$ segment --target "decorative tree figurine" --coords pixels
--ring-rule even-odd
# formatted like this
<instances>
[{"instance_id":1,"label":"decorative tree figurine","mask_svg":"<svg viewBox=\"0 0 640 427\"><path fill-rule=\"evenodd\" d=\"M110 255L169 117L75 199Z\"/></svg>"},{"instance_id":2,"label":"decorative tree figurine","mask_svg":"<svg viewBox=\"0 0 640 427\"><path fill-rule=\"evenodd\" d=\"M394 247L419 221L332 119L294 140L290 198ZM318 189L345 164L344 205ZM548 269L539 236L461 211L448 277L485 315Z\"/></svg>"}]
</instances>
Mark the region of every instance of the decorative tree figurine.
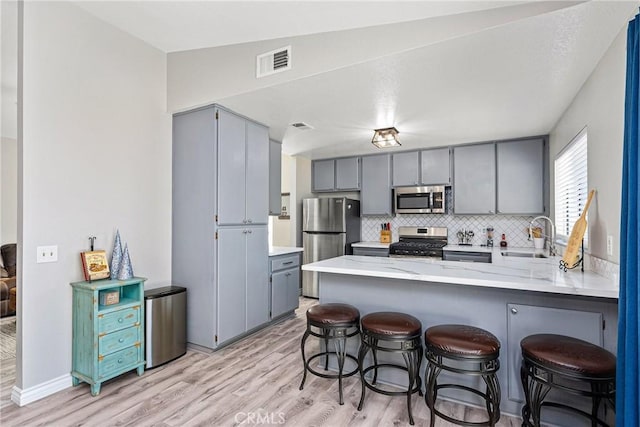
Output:
<instances>
[{"instance_id":1,"label":"decorative tree figurine","mask_svg":"<svg viewBox=\"0 0 640 427\"><path fill-rule=\"evenodd\" d=\"M125 246L120 267L117 278L119 280L125 280L133 278L133 271L130 258L127 243Z\"/></svg>"},{"instance_id":2,"label":"decorative tree figurine","mask_svg":"<svg viewBox=\"0 0 640 427\"><path fill-rule=\"evenodd\" d=\"M117 230L116 233L110 266L111 279L117 279L119 274L120 267L122 262L123 252L119 230Z\"/></svg>"}]
</instances>

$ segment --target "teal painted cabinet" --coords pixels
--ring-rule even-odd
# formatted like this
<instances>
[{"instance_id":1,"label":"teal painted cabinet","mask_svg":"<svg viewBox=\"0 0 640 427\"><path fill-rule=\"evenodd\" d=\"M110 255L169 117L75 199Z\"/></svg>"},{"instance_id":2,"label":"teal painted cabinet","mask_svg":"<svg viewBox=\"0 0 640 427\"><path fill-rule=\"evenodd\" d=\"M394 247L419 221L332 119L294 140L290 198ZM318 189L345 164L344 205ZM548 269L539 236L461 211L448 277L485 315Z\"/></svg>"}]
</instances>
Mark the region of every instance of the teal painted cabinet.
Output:
<instances>
[{"instance_id":1,"label":"teal painted cabinet","mask_svg":"<svg viewBox=\"0 0 640 427\"><path fill-rule=\"evenodd\" d=\"M73 290L73 334L72 377L74 387L82 381L91 385L91 395L99 395L101 383L136 368L138 375L143 375L145 365L144 354L144 286L145 278L133 278L125 281L111 280L104 280L89 282L77 282L71 283ZM101 304L109 293L112 297L117 294L118 303L107 305Z\"/></svg>"}]
</instances>

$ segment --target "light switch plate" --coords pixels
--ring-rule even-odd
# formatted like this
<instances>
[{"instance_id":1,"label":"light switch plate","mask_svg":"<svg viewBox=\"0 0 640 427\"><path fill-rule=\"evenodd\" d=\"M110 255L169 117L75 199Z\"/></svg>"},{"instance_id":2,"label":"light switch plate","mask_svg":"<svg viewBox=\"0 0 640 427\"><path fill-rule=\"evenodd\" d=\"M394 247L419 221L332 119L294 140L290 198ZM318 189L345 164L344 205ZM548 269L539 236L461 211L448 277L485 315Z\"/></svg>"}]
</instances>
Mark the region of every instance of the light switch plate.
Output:
<instances>
[{"instance_id":1,"label":"light switch plate","mask_svg":"<svg viewBox=\"0 0 640 427\"><path fill-rule=\"evenodd\" d=\"M41 263L56 262L58 261L58 248L56 244L52 246L41 246L37 247L37 263Z\"/></svg>"},{"instance_id":2,"label":"light switch plate","mask_svg":"<svg viewBox=\"0 0 640 427\"><path fill-rule=\"evenodd\" d=\"M608 256L612 256L613 254L613 237L612 235L608 235L607 238L607 254Z\"/></svg>"}]
</instances>

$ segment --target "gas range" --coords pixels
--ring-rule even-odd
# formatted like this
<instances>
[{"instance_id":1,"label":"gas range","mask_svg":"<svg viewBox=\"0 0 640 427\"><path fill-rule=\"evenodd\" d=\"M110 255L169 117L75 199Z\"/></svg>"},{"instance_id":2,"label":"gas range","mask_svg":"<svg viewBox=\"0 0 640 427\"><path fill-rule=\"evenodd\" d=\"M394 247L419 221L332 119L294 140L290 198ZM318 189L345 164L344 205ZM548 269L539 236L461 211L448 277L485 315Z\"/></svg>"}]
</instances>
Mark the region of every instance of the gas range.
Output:
<instances>
[{"instance_id":1,"label":"gas range","mask_svg":"<svg viewBox=\"0 0 640 427\"><path fill-rule=\"evenodd\" d=\"M436 257L441 258L443 253L442 248L447 245L448 228L444 227L399 227L399 241L391 244L389 247L389 253L391 257Z\"/></svg>"}]
</instances>

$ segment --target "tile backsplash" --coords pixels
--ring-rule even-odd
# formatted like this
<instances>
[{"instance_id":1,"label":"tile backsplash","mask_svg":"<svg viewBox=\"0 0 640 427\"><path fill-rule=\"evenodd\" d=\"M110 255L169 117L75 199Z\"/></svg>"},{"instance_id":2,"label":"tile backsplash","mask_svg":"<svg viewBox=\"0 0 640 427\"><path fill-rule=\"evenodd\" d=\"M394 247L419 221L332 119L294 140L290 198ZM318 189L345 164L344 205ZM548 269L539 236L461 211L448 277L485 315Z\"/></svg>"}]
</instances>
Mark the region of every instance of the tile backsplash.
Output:
<instances>
[{"instance_id":1,"label":"tile backsplash","mask_svg":"<svg viewBox=\"0 0 640 427\"><path fill-rule=\"evenodd\" d=\"M381 228L380 223L391 223L392 241L398 241L398 226L448 227L448 240L450 244L458 244L456 233L463 229L472 230L475 235L472 240L473 245L484 244L486 240L484 229L490 226L494 228L494 246L498 246L502 234L506 234L506 239L509 247L532 247L532 241L528 240L527 228L534 216L484 215L421 214L399 214L395 216L362 216L361 235L361 241L379 241ZM446 212L452 212L452 199L448 191L446 199Z\"/></svg>"}]
</instances>

